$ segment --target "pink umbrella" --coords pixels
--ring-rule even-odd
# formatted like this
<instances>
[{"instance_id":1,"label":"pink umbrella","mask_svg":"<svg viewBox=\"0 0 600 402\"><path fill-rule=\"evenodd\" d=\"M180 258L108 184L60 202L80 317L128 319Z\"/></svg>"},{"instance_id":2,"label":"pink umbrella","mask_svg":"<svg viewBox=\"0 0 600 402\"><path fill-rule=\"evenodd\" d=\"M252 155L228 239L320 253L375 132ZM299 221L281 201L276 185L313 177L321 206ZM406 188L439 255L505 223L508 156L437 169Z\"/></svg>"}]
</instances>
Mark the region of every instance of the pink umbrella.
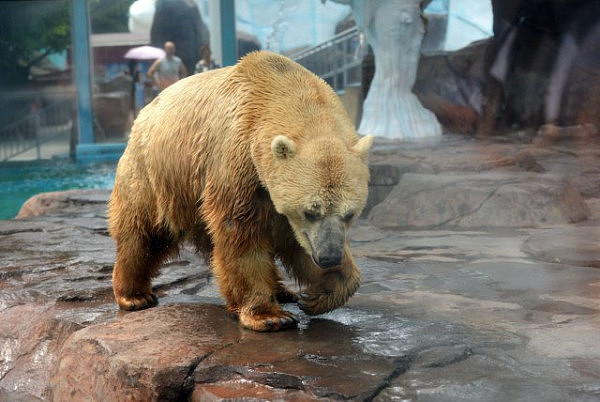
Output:
<instances>
[{"instance_id":1,"label":"pink umbrella","mask_svg":"<svg viewBox=\"0 0 600 402\"><path fill-rule=\"evenodd\" d=\"M125 59L146 60L151 60L161 58L165 56L165 52L163 49L151 46L147 45L143 46L132 48L127 51L124 57Z\"/></svg>"}]
</instances>

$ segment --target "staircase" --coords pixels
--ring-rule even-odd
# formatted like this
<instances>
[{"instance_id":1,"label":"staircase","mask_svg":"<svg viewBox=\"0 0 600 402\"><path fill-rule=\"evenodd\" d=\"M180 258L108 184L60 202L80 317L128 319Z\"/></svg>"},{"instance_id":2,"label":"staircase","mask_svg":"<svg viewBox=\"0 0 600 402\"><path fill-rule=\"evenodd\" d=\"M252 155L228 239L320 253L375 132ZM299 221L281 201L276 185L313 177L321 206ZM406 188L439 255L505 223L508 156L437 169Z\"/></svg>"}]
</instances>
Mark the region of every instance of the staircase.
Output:
<instances>
[{"instance_id":1,"label":"staircase","mask_svg":"<svg viewBox=\"0 0 600 402\"><path fill-rule=\"evenodd\" d=\"M367 48L366 40L355 26L318 45L288 55L288 57L297 62L323 79L337 92L351 119L357 124L361 103L360 92L362 77L362 60Z\"/></svg>"},{"instance_id":2,"label":"staircase","mask_svg":"<svg viewBox=\"0 0 600 402\"><path fill-rule=\"evenodd\" d=\"M37 111L32 112L28 116L0 129L0 162L8 161L17 156L33 149L36 150L37 159L41 159L41 148L44 143L49 141L58 137L66 137L68 138L74 123L74 117L73 101L69 99L57 102Z\"/></svg>"}]
</instances>

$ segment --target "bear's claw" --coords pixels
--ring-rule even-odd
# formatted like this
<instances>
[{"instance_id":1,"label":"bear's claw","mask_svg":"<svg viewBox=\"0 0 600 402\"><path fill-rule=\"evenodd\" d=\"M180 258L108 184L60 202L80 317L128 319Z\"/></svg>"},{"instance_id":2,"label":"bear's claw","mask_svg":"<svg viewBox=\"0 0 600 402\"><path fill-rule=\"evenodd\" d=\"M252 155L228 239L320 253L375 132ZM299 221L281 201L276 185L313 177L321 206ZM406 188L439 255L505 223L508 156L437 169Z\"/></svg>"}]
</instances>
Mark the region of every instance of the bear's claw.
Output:
<instances>
[{"instance_id":1,"label":"bear's claw","mask_svg":"<svg viewBox=\"0 0 600 402\"><path fill-rule=\"evenodd\" d=\"M153 293L147 294L137 295L133 297L129 297L123 296L117 297L117 301L119 305L122 310L131 311L146 309L152 307L156 306L158 303L158 297Z\"/></svg>"},{"instance_id":2,"label":"bear's claw","mask_svg":"<svg viewBox=\"0 0 600 402\"><path fill-rule=\"evenodd\" d=\"M309 315L317 315L325 313L330 311L334 309L340 305L333 302L332 296L332 292L325 292L317 294L307 293L301 293L299 296L298 307L304 312Z\"/></svg>"},{"instance_id":3,"label":"bear's claw","mask_svg":"<svg viewBox=\"0 0 600 402\"><path fill-rule=\"evenodd\" d=\"M256 315L240 313L239 317L241 325L246 328L261 332L274 331L295 327L298 322L297 318L292 314L286 311L281 310L280 312L274 312L272 316L266 317L266 314L254 314Z\"/></svg>"}]
</instances>

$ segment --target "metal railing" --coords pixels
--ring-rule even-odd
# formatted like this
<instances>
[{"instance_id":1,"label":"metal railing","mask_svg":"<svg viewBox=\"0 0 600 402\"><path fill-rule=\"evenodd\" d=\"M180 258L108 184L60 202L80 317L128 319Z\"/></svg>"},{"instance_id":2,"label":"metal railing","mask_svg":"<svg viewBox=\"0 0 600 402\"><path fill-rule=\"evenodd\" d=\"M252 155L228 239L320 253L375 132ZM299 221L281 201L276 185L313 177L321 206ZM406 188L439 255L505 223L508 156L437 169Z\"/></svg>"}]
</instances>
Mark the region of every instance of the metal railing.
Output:
<instances>
[{"instance_id":1,"label":"metal railing","mask_svg":"<svg viewBox=\"0 0 600 402\"><path fill-rule=\"evenodd\" d=\"M366 42L360 32L354 27L338 34L329 40L310 48L288 55L288 57L297 62L323 79L336 91L340 92L349 86L360 86L362 77L361 70L361 64L366 47Z\"/></svg>"},{"instance_id":2,"label":"metal railing","mask_svg":"<svg viewBox=\"0 0 600 402\"><path fill-rule=\"evenodd\" d=\"M36 148L37 159L41 159L41 148L42 144L60 136L65 136L70 133L74 122L74 111L72 99L68 99L59 101L37 111L32 112L26 117L5 127L0 129L0 161L7 161L16 156L32 149Z\"/></svg>"}]
</instances>

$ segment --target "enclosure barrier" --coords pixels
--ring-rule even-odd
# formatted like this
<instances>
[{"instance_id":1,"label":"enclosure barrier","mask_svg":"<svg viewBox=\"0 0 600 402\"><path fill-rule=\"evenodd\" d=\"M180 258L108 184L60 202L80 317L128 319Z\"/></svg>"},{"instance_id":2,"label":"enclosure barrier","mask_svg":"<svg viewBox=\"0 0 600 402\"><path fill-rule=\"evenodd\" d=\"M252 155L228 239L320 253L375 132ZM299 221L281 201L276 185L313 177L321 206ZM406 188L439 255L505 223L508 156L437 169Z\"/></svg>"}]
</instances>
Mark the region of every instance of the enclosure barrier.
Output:
<instances>
[{"instance_id":1,"label":"enclosure barrier","mask_svg":"<svg viewBox=\"0 0 600 402\"><path fill-rule=\"evenodd\" d=\"M353 86L360 86L362 76L361 71L361 65L363 57L366 52L366 41L361 33L354 27L338 34L326 41L313 47L296 52L288 55L288 57L297 62L323 79L337 92L343 92L346 87Z\"/></svg>"},{"instance_id":2,"label":"enclosure barrier","mask_svg":"<svg viewBox=\"0 0 600 402\"><path fill-rule=\"evenodd\" d=\"M7 161L25 152L35 148L36 149L37 159L41 159L41 146L46 142L60 136L66 136L71 133L74 122L74 107L72 99L62 100L36 111L32 111L28 116L0 129L0 161Z\"/></svg>"}]
</instances>

